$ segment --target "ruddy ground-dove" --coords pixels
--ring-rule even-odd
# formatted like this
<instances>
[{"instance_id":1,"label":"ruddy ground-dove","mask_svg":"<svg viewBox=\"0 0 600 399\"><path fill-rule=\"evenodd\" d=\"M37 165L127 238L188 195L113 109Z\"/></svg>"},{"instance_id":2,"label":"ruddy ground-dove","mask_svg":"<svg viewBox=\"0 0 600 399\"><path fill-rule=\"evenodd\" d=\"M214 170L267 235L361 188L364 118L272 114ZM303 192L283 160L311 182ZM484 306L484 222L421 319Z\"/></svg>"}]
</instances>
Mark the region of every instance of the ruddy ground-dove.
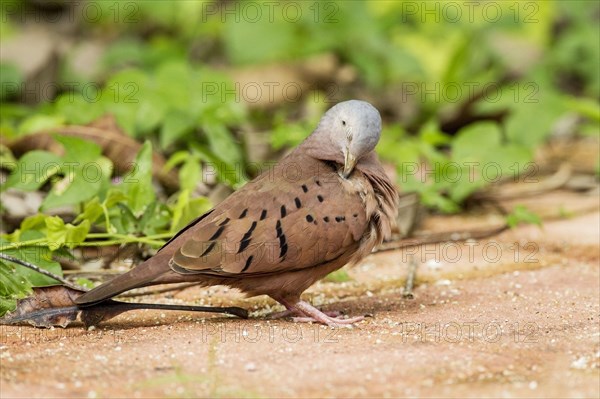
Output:
<instances>
[{"instance_id":1,"label":"ruddy ground-dove","mask_svg":"<svg viewBox=\"0 0 600 399\"><path fill-rule=\"evenodd\" d=\"M212 210L198 218L177 234L152 257L128 272L86 293L75 301L81 306L92 305L134 288L157 284L196 281L204 285L225 285L237 288L250 296L266 294L286 307L289 314L304 320L312 320L332 326L354 323L362 318L343 319L322 312L300 298L301 293L318 280L349 263L356 262L365 256L389 234L397 212L397 192L379 162L374 150L381 133L381 119L377 110L367 102L352 100L337 104L325 113L313 133L274 167L263 173L227 198Z\"/></svg>"}]
</instances>

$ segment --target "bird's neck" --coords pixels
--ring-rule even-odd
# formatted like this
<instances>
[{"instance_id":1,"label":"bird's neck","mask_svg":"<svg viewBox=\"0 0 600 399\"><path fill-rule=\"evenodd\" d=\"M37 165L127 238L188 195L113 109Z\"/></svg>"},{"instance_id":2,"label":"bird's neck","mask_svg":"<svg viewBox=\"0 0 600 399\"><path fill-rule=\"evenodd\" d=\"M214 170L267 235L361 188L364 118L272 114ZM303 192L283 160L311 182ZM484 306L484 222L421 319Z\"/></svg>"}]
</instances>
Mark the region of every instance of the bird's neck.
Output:
<instances>
[{"instance_id":1,"label":"bird's neck","mask_svg":"<svg viewBox=\"0 0 600 399\"><path fill-rule=\"evenodd\" d=\"M325 134L320 134L318 128L314 132L303 141L293 152L300 154L305 154L315 159L325 161L332 161L342 165L344 164L343 154L339 151L331 140L330 136Z\"/></svg>"}]
</instances>

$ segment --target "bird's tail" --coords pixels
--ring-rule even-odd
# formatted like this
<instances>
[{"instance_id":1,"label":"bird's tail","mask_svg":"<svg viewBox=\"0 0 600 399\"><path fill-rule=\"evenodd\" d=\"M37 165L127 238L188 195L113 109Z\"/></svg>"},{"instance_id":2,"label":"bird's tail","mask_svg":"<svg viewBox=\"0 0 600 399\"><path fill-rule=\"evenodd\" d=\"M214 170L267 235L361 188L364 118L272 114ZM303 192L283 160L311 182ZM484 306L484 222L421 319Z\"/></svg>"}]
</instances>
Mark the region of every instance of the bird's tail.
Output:
<instances>
[{"instance_id":1,"label":"bird's tail","mask_svg":"<svg viewBox=\"0 0 600 399\"><path fill-rule=\"evenodd\" d=\"M78 305L87 306L91 306L129 290L145 286L149 283L170 270L168 263L170 256L162 256L158 254L139 265L128 272L118 276L111 280L106 282L78 297L75 301Z\"/></svg>"}]
</instances>

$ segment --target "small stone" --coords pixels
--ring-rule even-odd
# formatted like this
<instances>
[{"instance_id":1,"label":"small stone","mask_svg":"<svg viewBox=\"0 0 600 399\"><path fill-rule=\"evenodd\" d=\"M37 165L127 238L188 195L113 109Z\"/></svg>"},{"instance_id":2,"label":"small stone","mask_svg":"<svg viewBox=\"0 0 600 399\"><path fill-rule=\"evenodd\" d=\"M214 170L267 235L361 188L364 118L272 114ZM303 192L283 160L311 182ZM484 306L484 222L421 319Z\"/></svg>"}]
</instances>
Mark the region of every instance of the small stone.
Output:
<instances>
[{"instance_id":1,"label":"small stone","mask_svg":"<svg viewBox=\"0 0 600 399\"><path fill-rule=\"evenodd\" d=\"M439 261L434 259L429 259L425 264L427 267L433 270L437 270L441 268L442 266L442 262Z\"/></svg>"},{"instance_id":2,"label":"small stone","mask_svg":"<svg viewBox=\"0 0 600 399\"><path fill-rule=\"evenodd\" d=\"M587 368L588 362L586 358L587 357L581 356L576 360L572 362L570 367L576 369L583 369Z\"/></svg>"}]
</instances>

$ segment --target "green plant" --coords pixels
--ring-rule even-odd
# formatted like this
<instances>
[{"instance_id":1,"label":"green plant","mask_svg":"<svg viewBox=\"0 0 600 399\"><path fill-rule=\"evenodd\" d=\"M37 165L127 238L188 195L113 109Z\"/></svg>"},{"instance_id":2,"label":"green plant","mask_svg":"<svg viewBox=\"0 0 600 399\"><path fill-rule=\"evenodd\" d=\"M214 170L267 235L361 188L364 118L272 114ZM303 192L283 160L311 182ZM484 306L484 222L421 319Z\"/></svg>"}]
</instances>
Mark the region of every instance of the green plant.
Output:
<instances>
[{"instance_id":1,"label":"green plant","mask_svg":"<svg viewBox=\"0 0 600 399\"><path fill-rule=\"evenodd\" d=\"M158 248L172 235L175 229L210 209L210 204L206 198L191 199L189 183L185 183L185 169L182 167L183 189L175 194L176 200L172 204L157 201L152 182L152 147L149 141L145 143L136 158L134 168L119 180L111 181L111 162L100 156L99 148L93 143L77 138L56 136L57 140L65 146L65 155L61 157L44 151L32 151L22 156L2 189L36 190L45 183L51 186L40 210L48 211L58 207L71 206L77 215L72 223L66 223L60 217L42 213L25 218L18 229L4 236L0 242L0 251L61 275L60 265L53 259L59 256L70 256L68 251L76 247L103 246L126 244L143 244ZM0 260L0 272L2 276L0 291L0 313L13 308L15 300L28 293L31 287L51 284L56 282L20 266L15 266ZM92 165L99 169L92 179L85 171ZM32 169L33 165L40 166Z\"/></svg>"}]
</instances>

